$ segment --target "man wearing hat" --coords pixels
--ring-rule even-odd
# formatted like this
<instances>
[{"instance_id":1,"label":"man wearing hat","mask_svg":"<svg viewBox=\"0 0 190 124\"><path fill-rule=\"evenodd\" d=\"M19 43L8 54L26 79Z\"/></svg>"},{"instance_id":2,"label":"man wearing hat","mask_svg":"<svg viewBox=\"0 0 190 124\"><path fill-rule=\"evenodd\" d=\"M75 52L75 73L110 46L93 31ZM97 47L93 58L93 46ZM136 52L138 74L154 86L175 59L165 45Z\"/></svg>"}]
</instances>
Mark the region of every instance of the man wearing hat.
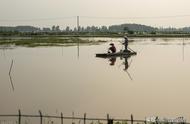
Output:
<instances>
[{"instance_id":1,"label":"man wearing hat","mask_svg":"<svg viewBox=\"0 0 190 124\"><path fill-rule=\"evenodd\" d=\"M111 47L109 47L108 52L109 53L115 53L116 51L116 46L115 48L114 43L110 43Z\"/></svg>"}]
</instances>

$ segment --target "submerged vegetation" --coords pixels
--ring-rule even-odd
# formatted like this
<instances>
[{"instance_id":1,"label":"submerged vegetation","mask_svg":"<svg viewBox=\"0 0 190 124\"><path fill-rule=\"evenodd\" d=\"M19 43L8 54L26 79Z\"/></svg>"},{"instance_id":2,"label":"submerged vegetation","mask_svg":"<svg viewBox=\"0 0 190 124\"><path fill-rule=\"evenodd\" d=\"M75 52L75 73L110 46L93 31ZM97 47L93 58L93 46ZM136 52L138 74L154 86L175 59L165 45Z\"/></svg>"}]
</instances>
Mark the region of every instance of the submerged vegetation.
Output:
<instances>
[{"instance_id":1,"label":"submerged vegetation","mask_svg":"<svg viewBox=\"0 0 190 124\"><path fill-rule=\"evenodd\" d=\"M95 41L87 39L75 37L32 37L28 38L6 38L0 39L0 45L6 45L23 46L31 47L44 46L61 46L76 45L77 43L84 44L89 44L87 45L93 44L97 44L103 42L107 42L105 41L100 40L96 41Z\"/></svg>"}]
</instances>

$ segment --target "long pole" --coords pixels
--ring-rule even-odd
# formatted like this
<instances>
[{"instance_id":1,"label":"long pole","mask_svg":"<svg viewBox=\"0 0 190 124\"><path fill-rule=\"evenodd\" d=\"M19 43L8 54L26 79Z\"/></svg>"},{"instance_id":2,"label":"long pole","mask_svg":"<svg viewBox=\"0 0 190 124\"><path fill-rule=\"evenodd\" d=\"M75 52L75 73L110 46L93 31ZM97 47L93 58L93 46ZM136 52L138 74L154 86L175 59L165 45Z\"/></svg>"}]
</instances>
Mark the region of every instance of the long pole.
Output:
<instances>
[{"instance_id":1,"label":"long pole","mask_svg":"<svg viewBox=\"0 0 190 124\"><path fill-rule=\"evenodd\" d=\"M129 47L127 48L133 52L136 52L133 50Z\"/></svg>"}]
</instances>

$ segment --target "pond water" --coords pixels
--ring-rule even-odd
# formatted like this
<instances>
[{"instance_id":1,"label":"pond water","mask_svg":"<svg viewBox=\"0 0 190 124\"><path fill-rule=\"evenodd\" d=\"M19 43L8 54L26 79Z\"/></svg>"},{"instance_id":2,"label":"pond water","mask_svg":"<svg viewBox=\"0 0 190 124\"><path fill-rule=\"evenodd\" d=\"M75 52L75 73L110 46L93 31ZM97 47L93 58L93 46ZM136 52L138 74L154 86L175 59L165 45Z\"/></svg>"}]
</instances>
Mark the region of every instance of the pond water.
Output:
<instances>
[{"instance_id":1,"label":"pond water","mask_svg":"<svg viewBox=\"0 0 190 124\"><path fill-rule=\"evenodd\" d=\"M189 89L190 85L190 45L190 39L176 38L133 38L129 46L132 50L137 51L137 55L129 58L104 59L95 57L95 53L101 53L106 52L110 42L114 42L118 50L122 49L122 45L118 42L123 40L119 38L103 38L103 40L107 40L108 42L97 45L89 45L61 47L37 47L33 48L19 47L13 47L9 48L1 46L0 53L0 97L1 101L0 110L0 114L15 114L20 108L24 114L38 114L38 110L50 115L63 113L65 115L72 115L72 111L77 116L82 116L84 112L90 117L105 117L108 112L113 118L129 118L132 113L136 119L143 119L148 116L173 117L183 116L188 120L190 120L190 108L189 110L190 101L189 97L190 91ZM9 77L9 70L13 59L13 64L11 72ZM91 38L98 41L100 38Z\"/></svg>"}]
</instances>

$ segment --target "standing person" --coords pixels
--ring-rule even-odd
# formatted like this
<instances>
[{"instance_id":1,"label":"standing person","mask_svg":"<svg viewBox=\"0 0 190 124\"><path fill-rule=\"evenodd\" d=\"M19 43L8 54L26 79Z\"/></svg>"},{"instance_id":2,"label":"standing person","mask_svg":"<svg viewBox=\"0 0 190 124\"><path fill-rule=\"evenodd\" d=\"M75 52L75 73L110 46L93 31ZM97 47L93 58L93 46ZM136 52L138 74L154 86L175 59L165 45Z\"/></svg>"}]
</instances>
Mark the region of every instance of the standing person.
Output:
<instances>
[{"instance_id":1,"label":"standing person","mask_svg":"<svg viewBox=\"0 0 190 124\"><path fill-rule=\"evenodd\" d=\"M123 44L125 45L125 49L124 52L128 52L128 37L126 36L124 36L124 40L125 40Z\"/></svg>"},{"instance_id":2,"label":"standing person","mask_svg":"<svg viewBox=\"0 0 190 124\"><path fill-rule=\"evenodd\" d=\"M116 46L115 48L114 43L110 43L111 47L109 47L108 52L109 53L115 53L116 51Z\"/></svg>"}]
</instances>

